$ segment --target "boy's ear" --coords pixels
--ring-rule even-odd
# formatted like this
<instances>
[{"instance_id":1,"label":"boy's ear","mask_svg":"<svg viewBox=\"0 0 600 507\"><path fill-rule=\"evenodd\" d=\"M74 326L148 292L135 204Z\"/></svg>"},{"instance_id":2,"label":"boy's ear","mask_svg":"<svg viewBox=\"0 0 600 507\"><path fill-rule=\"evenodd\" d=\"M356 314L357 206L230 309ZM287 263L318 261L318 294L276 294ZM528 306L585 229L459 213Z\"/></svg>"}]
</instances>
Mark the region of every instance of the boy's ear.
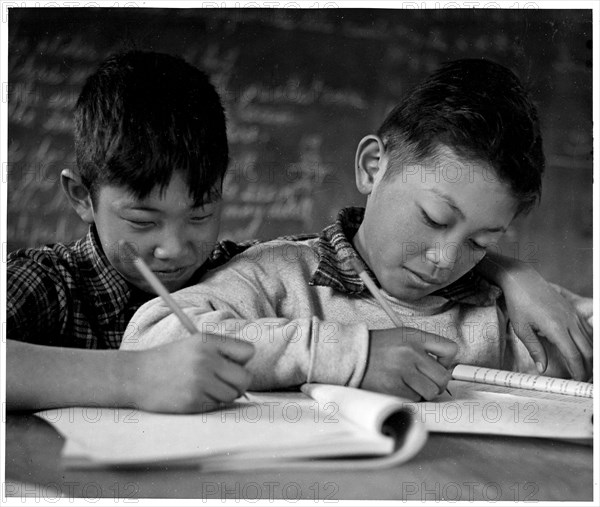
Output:
<instances>
[{"instance_id":1,"label":"boy's ear","mask_svg":"<svg viewBox=\"0 0 600 507\"><path fill-rule=\"evenodd\" d=\"M382 140L377 135L367 135L359 142L355 159L355 175L357 188L362 194L369 195L373 188L375 177L379 171L382 171L381 160L384 152Z\"/></svg>"},{"instance_id":2,"label":"boy's ear","mask_svg":"<svg viewBox=\"0 0 600 507\"><path fill-rule=\"evenodd\" d=\"M71 169L63 169L61 172L61 186L69 202L83 221L89 224L94 223L94 213L91 196L88 190L82 182L79 173Z\"/></svg>"}]
</instances>

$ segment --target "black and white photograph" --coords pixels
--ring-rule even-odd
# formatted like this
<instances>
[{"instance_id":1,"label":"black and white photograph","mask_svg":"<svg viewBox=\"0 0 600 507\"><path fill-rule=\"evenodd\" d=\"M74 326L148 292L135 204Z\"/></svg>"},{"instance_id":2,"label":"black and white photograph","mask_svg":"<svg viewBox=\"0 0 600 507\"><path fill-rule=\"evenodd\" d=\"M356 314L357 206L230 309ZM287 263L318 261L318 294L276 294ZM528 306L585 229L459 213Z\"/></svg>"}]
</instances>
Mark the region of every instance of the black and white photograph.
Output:
<instances>
[{"instance_id":1,"label":"black and white photograph","mask_svg":"<svg viewBox=\"0 0 600 507\"><path fill-rule=\"evenodd\" d=\"M141 2L2 2L0 30L1 288L2 505L184 505L376 505L391 505L577 502L592 505L600 500L599 473L592 460L598 445L597 345L599 177L598 36L600 9L595 2Z\"/></svg>"}]
</instances>

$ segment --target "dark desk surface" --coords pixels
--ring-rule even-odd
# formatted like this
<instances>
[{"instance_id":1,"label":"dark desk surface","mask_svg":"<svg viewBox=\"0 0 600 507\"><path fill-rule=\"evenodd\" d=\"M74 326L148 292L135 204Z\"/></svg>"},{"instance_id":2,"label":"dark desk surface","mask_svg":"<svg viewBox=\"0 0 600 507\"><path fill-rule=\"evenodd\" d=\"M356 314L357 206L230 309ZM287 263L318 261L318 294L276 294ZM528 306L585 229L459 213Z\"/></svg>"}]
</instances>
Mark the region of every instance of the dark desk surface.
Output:
<instances>
[{"instance_id":1,"label":"dark desk surface","mask_svg":"<svg viewBox=\"0 0 600 507\"><path fill-rule=\"evenodd\" d=\"M237 498L346 500L352 499L407 500L491 501L496 500L517 501L591 501L593 497L592 447L556 441L535 439L431 434L422 452L410 462L396 468L374 471L359 470L350 472L296 471L288 469L274 472L203 473L201 469L168 467L150 470L105 469L81 470L62 469L60 452L65 440L49 424L32 415L8 414L6 424L6 482L3 495L29 498L56 499L59 494L65 497L182 498L233 499Z\"/></svg>"}]
</instances>

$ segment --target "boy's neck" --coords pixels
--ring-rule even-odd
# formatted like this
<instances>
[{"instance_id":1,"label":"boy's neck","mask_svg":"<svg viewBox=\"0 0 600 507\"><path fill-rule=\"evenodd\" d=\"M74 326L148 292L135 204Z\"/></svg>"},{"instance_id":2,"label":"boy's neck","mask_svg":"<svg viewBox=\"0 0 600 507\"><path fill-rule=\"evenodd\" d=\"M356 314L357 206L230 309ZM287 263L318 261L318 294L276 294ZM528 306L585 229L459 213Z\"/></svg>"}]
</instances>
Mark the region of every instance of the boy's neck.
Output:
<instances>
[{"instance_id":1,"label":"boy's neck","mask_svg":"<svg viewBox=\"0 0 600 507\"><path fill-rule=\"evenodd\" d=\"M365 242L363 225L361 224L353 238L349 239L352 245L366 265L366 267L372 271L370 267L368 262L369 258L368 254L364 246ZM379 284L378 280L374 279L375 283Z\"/></svg>"}]
</instances>

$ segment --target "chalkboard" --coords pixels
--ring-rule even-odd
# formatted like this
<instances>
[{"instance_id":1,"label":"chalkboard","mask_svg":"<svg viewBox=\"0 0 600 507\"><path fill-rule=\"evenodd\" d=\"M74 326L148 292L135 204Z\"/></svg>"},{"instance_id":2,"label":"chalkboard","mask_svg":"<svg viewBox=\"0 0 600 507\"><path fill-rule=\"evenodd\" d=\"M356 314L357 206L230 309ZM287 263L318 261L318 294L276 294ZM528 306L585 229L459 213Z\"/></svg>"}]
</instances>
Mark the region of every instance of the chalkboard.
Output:
<instances>
[{"instance_id":1,"label":"chalkboard","mask_svg":"<svg viewBox=\"0 0 600 507\"><path fill-rule=\"evenodd\" d=\"M253 237L265 239L288 233L317 231L332 221L342 206L365 204L354 186L354 154L359 139L375 131L383 118L404 92L446 60L465 57L489 57L512 68L526 82L540 108L548 166L542 206L511 229L502 251L532 263L549 278L588 295L592 290L592 27L590 10L529 10L232 9L149 9L9 8L8 163L8 249L76 239L86 230L61 194L58 183L59 170L75 165L72 132L72 109L84 80L109 53L135 48L173 53L208 71L221 95L228 115L231 164L225 184L226 205L221 236L237 240Z\"/></svg>"}]
</instances>

